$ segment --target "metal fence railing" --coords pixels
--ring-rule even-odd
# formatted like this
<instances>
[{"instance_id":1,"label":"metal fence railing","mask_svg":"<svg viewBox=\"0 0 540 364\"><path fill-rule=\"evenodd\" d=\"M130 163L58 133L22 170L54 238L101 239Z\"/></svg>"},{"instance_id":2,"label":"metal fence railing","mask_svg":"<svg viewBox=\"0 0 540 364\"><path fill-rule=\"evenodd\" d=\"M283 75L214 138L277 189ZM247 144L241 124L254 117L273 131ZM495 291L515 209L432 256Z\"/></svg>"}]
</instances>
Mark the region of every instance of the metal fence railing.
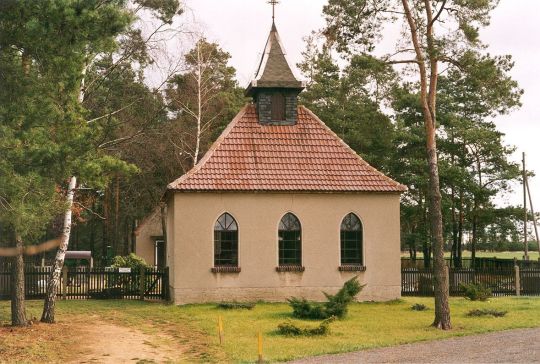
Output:
<instances>
[{"instance_id":1,"label":"metal fence railing","mask_svg":"<svg viewBox=\"0 0 540 364\"><path fill-rule=\"evenodd\" d=\"M60 288L57 294L63 299L87 299L91 298L98 299L168 299L168 268L149 268L141 270L132 270L128 268L91 268L85 267L69 268L65 267L61 275ZM45 297L47 281L51 271L51 267L36 268L28 266L25 270L25 295L27 299L40 299ZM9 299L11 290L10 272L3 270L0 274L0 299Z\"/></svg>"}]
</instances>

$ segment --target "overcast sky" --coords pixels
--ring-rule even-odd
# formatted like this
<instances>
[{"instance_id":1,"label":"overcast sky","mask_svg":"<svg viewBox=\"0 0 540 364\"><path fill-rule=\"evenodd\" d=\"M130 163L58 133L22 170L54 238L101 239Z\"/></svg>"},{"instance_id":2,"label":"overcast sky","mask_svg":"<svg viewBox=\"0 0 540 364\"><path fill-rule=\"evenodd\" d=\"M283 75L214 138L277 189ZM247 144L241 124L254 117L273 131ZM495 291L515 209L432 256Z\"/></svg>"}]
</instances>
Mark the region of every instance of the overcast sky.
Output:
<instances>
[{"instance_id":1,"label":"overcast sky","mask_svg":"<svg viewBox=\"0 0 540 364\"><path fill-rule=\"evenodd\" d=\"M507 116L500 117L495 120L499 130L506 134L505 142L519 147L513 159L521 161L521 152L527 153L528 167L540 174L540 77L538 62L540 47L540 21L536 18L540 12L540 0L502 0L498 8L493 12L491 25L481 32L481 39L489 45L488 51L493 54L512 54L516 64L511 74L525 91L522 108ZM202 24L209 39L217 42L232 55L231 63L237 70L237 76L241 85L247 85L256 70L271 24L271 6L264 0L186 0L192 17ZM327 0L282 0L276 8L276 23L291 66L295 66L301 59L301 53L304 48L303 38L323 26L322 8ZM529 180L535 209L540 212L540 175ZM516 185L514 193L505 201L515 204L522 204L522 186Z\"/></svg>"}]
</instances>

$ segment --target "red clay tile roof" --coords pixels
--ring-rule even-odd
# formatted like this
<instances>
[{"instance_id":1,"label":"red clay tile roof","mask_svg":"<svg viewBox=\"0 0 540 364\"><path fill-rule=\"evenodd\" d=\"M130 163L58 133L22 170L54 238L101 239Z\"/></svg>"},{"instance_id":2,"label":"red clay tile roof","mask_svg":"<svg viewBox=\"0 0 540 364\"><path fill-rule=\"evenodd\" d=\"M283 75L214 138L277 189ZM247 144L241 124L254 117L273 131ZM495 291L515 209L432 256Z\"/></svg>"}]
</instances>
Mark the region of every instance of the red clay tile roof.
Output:
<instances>
[{"instance_id":1,"label":"red clay tile roof","mask_svg":"<svg viewBox=\"0 0 540 364\"><path fill-rule=\"evenodd\" d=\"M406 188L383 174L372 167L360 157L307 108L299 107L297 124L292 126L262 125L258 123L255 107L248 104L234 119L197 165L183 176L168 185L168 189L182 191L266 191L331 192L404 192Z\"/></svg>"}]
</instances>

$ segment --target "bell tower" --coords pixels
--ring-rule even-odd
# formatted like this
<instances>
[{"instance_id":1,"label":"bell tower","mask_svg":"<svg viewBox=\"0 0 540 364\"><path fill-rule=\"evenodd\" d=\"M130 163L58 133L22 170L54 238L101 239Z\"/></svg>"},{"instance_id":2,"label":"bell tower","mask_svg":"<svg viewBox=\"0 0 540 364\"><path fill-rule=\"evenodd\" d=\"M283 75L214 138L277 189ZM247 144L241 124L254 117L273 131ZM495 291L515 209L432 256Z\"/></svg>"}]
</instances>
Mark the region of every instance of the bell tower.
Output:
<instances>
[{"instance_id":1,"label":"bell tower","mask_svg":"<svg viewBox=\"0 0 540 364\"><path fill-rule=\"evenodd\" d=\"M246 90L246 96L251 96L256 105L259 121L262 125L295 125L297 121L298 94L305 88L303 82L296 79L286 59L285 54L274 20L276 0L270 0L269 2L273 7L273 18L271 30L266 44L264 52L255 77L250 83Z\"/></svg>"}]
</instances>

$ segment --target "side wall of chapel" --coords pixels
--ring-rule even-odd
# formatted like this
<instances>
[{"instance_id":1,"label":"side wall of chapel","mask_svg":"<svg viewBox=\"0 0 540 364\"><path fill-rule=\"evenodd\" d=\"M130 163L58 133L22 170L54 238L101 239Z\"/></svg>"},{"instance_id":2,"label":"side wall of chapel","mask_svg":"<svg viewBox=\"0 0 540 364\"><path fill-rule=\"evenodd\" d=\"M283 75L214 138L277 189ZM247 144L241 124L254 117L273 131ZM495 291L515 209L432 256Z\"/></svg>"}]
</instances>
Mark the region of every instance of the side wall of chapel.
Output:
<instances>
[{"instance_id":1,"label":"side wall of chapel","mask_svg":"<svg viewBox=\"0 0 540 364\"><path fill-rule=\"evenodd\" d=\"M322 291L334 293L351 277L358 275L360 283L367 284L357 299L381 301L400 298L400 195L395 193L203 193L177 192L170 195L168 204L167 233L168 238L167 251L171 277L171 299L177 304L182 304L228 300L251 301L257 300L274 301L284 301L291 296L300 296L314 300L325 300ZM212 273L214 254L214 223L224 211L230 214L237 220L239 239L238 248L240 273ZM302 264L305 268L305 272L277 272L278 258L278 224L283 215L288 212L294 213L300 221L302 228ZM340 272L340 227L342 219L350 212L355 213L363 223L363 253L366 270L362 272Z\"/></svg>"}]
</instances>

